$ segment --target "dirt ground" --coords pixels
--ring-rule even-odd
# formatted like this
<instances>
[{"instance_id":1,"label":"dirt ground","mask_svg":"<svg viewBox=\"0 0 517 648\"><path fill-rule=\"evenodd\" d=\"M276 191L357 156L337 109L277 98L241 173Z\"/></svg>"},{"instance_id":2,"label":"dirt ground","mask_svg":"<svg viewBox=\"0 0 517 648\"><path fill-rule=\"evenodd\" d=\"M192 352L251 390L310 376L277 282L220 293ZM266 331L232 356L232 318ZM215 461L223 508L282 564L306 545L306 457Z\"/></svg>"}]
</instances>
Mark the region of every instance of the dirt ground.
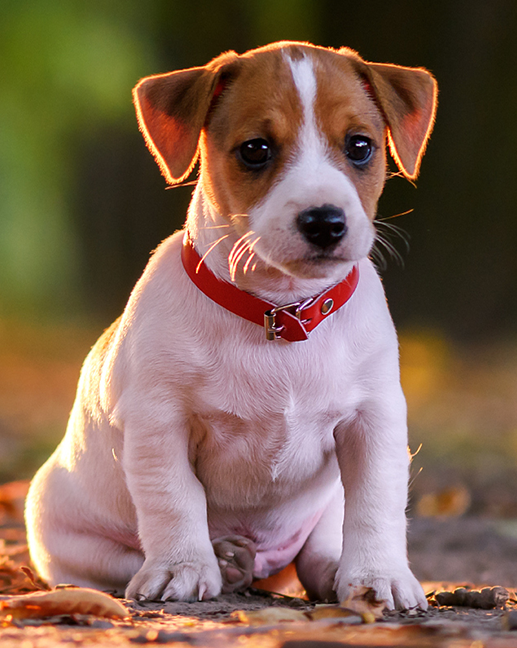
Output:
<instances>
[{"instance_id":1,"label":"dirt ground","mask_svg":"<svg viewBox=\"0 0 517 648\"><path fill-rule=\"evenodd\" d=\"M409 535L410 557L415 573L421 579L431 604L428 612L385 613L383 618L373 623L364 623L365 618L357 615L336 618L325 608L317 608L323 618L316 618L314 605L301 598L270 593L253 588L241 594L223 595L212 601L194 603L152 602L138 603L127 601L128 618L118 620L83 614L67 614L44 619L11 619L0 614L0 645L4 648L46 648L52 646L130 646L136 644L161 644L179 647L196 646L202 648L336 648L340 646L391 646L464 648L502 648L517 645L517 601L513 587L517 585L517 522L464 517L451 519L417 518L411 522ZM0 525L2 541L0 556L0 606L11 596L37 587L18 567L28 561L24 543L24 531L14 502ZM505 607L483 610L466 607L440 607L431 596L432 592L469 584L474 587L501 585L509 589L509 601ZM292 594L301 594L296 582L286 578L285 583L276 583L276 588Z\"/></svg>"}]
</instances>

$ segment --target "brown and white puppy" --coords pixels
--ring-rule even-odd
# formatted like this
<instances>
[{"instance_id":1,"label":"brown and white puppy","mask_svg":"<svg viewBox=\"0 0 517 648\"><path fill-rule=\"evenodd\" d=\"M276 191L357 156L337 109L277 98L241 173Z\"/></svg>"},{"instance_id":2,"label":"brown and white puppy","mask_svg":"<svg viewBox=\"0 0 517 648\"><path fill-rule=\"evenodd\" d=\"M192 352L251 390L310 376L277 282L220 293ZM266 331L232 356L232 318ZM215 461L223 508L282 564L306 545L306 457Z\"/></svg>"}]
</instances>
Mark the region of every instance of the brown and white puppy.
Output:
<instances>
[{"instance_id":1,"label":"brown and white puppy","mask_svg":"<svg viewBox=\"0 0 517 648\"><path fill-rule=\"evenodd\" d=\"M133 92L140 127L167 180L173 184L186 179L199 155L201 169L186 223L187 234L207 273L276 306L305 301L342 282L355 267L359 273L358 287L347 303L324 319L305 341L267 340L262 327L225 309L196 286L181 263L183 232L176 233L157 247L121 318L100 338L84 364L66 436L32 483L27 504L27 526L32 559L42 577L53 584L60 582L118 590L139 599L205 599L280 570L294 559L299 578L312 597L344 599L353 585L372 586L391 608L427 607L424 592L408 567L405 536L408 469L406 407L399 379L398 344L380 281L368 256L375 239L374 216L386 176L385 139L403 175L415 178L434 118L437 86L427 70L368 63L350 49L332 50L301 43L281 42L240 55L230 51L202 67L145 78ZM250 567L239 564L245 553Z\"/></svg>"}]
</instances>

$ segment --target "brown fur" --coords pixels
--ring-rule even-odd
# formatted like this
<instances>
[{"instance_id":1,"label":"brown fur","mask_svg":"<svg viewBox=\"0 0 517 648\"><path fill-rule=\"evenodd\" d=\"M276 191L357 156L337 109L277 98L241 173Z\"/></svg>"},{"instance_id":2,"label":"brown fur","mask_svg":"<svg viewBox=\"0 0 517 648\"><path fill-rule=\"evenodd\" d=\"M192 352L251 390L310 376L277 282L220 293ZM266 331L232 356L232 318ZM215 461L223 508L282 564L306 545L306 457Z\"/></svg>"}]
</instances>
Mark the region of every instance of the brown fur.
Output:
<instances>
[{"instance_id":1,"label":"brown fur","mask_svg":"<svg viewBox=\"0 0 517 648\"><path fill-rule=\"evenodd\" d=\"M316 60L319 71L318 83L324 84L328 91L318 97L317 114L334 154L342 146L346 124L351 128L372 128L375 142L381 149L379 116L374 109L375 102L387 128L391 154L407 178L416 178L429 133L433 125L437 93L435 80L423 69L367 63L350 49L333 50L304 43L280 42L239 55L232 52L222 54L206 66L145 78L133 90L140 128L167 181L173 183L180 181L190 173L198 156L198 144L201 140L202 157L206 163L211 136L221 155L224 151L234 158L234 146L254 137L269 137L282 144L282 151L271 168L258 179L247 175L243 180L242 193L235 197L238 205L251 205L260 199L287 158L284 152L292 147L301 116L301 108L288 67L282 59L282 51L288 51L291 58L297 61L307 52ZM223 163L230 178L241 176L235 158ZM220 197L228 211L233 211L230 196ZM367 81L374 95L373 102L366 88L360 89L361 80ZM347 107L346 96L353 95L354 107ZM213 181L219 185L218 172L212 167ZM364 205L369 214L377 198ZM357 187L362 186L361 176L356 175ZM220 93L214 105L214 93Z\"/></svg>"}]
</instances>

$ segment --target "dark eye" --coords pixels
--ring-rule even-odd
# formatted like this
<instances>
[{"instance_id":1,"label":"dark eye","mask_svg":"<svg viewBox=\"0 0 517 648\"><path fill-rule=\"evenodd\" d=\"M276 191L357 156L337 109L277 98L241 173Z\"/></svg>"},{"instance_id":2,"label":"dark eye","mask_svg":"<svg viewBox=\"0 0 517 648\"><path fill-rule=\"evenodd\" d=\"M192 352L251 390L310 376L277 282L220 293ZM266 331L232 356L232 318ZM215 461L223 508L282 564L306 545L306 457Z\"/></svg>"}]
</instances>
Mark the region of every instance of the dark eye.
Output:
<instances>
[{"instance_id":1,"label":"dark eye","mask_svg":"<svg viewBox=\"0 0 517 648\"><path fill-rule=\"evenodd\" d=\"M370 161L373 151L373 146L372 142L368 137L360 135L353 135L351 136L347 136L345 144L345 153L352 163L358 167L366 165Z\"/></svg>"},{"instance_id":2,"label":"dark eye","mask_svg":"<svg viewBox=\"0 0 517 648\"><path fill-rule=\"evenodd\" d=\"M243 163L250 169L255 170L259 170L267 164L271 158L272 154L270 144L265 139L257 138L245 142L241 144L238 150L238 155Z\"/></svg>"}]
</instances>

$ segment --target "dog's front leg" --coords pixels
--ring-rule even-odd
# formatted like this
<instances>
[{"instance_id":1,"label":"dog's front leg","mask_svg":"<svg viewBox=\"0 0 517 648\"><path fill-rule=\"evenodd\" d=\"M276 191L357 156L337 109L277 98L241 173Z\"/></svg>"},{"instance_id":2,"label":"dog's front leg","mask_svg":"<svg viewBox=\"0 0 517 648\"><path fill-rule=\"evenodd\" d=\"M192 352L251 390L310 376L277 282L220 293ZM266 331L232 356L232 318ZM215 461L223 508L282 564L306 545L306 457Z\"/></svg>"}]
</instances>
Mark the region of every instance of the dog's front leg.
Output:
<instances>
[{"instance_id":1,"label":"dog's front leg","mask_svg":"<svg viewBox=\"0 0 517 648\"><path fill-rule=\"evenodd\" d=\"M130 582L125 596L139 600L152 599L193 601L212 598L221 592L221 573L210 541L207 522L206 499L204 489L195 474L188 455L189 445L188 426L182 416L159 415L169 409L162 404L155 407L145 421L132 417L131 423L125 426L125 441L123 462L128 487L137 511L139 537L145 556L144 564Z\"/></svg>"},{"instance_id":2,"label":"dog's front leg","mask_svg":"<svg viewBox=\"0 0 517 648\"><path fill-rule=\"evenodd\" d=\"M407 442L405 401L401 389L394 387L381 398L373 397L358 410L353 420L338 427L335 432L336 446L345 493L345 515L343 531L343 550L336 578L335 587L339 600L344 601L354 587L360 585L371 587L376 591L378 598L386 600L388 608L410 609L414 607L427 608L427 601L420 585L409 569L406 546L406 509L409 459Z\"/></svg>"}]
</instances>

